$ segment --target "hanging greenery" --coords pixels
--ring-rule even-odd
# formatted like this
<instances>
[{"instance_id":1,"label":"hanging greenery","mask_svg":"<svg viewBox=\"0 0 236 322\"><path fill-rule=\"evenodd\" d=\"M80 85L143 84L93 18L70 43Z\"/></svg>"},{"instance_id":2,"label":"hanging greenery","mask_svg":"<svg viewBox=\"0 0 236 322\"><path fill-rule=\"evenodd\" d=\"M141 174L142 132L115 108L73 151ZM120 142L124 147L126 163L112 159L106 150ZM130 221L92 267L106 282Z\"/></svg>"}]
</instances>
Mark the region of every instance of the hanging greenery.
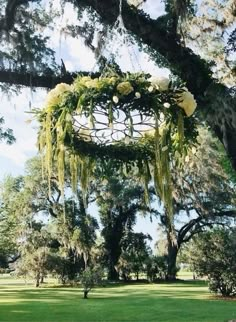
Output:
<instances>
[{"instance_id":1,"label":"hanging greenery","mask_svg":"<svg viewBox=\"0 0 236 322\"><path fill-rule=\"evenodd\" d=\"M65 160L67 154L70 159L70 169L72 180L72 187L75 191L79 180L85 195L88 185L90 176L97 160L104 162L112 158L117 167L123 168L124 163L128 167L137 166L146 188L150 179L154 180L156 190L163 202L168 213L172 215L172 193L171 168L183 164L189 145L195 140L196 134L195 119L192 115L196 107L196 103L193 96L184 85L162 77L149 78L149 75L128 73L124 75L114 74L106 77L95 78L79 76L72 85L62 84L57 85L48 95L44 108L37 111L40 124L39 137L39 149L44 157L44 167L48 176L51 176L53 164L57 164L58 179L62 193L64 189L64 182Z\"/></svg>"}]
</instances>

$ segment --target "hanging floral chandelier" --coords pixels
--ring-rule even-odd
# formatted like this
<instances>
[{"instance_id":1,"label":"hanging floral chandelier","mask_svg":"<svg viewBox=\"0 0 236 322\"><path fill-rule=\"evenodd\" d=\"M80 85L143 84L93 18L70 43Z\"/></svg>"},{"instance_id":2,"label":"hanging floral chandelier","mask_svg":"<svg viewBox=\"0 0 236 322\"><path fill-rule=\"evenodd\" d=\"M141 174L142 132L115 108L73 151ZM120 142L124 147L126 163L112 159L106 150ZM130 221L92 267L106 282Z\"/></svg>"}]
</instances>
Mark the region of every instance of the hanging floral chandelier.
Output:
<instances>
[{"instance_id":1,"label":"hanging floral chandelier","mask_svg":"<svg viewBox=\"0 0 236 322\"><path fill-rule=\"evenodd\" d=\"M124 164L138 167L140 176L144 178L146 189L150 178L154 179L155 187L168 212L172 214L172 196L171 167L180 165L184 161L188 148L196 138L196 120L192 115L197 107L193 96L184 85L162 77L150 77L144 74L131 74L119 75L115 74L98 78L84 77L78 77L72 85L59 84L49 92L43 109L37 112L40 124L39 137L39 148L44 157L44 165L50 179L52 172L52 166L56 162L60 186L63 191L64 184L65 156L69 155L73 189L76 190L78 178L80 180L82 189L86 192L90 173L97 160L103 162L109 159L113 159L116 165L123 167Z\"/></svg>"}]
</instances>

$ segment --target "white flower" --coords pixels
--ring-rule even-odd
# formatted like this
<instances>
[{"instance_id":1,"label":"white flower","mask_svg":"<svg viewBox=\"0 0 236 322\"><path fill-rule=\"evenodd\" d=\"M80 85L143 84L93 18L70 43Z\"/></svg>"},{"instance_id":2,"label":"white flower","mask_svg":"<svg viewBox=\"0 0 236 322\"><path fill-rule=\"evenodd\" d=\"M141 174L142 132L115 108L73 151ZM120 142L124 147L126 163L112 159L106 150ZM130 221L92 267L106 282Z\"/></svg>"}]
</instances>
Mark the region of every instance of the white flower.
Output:
<instances>
[{"instance_id":1,"label":"white flower","mask_svg":"<svg viewBox=\"0 0 236 322\"><path fill-rule=\"evenodd\" d=\"M125 144L129 144L130 142L130 136L128 136L126 135L124 140Z\"/></svg>"},{"instance_id":2,"label":"white flower","mask_svg":"<svg viewBox=\"0 0 236 322\"><path fill-rule=\"evenodd\" d=\"M188 163L190 160L189 156L187 155L185 158L185 162Z\"/></svg>"},{"instance_id":3,"label":"white flower","mask_svg":"<svg viewBox=\"0 0 236 322\"><path fill-rule=\"evenodd\" d=\"M113 98L112 99L115 104L117 104L119 102L119 98L117 96L113 96Z\"/></svg>"},{"instance_id":4,"label":"white flower","mask_svg":"<svg viewBox=\"0 0 236 322\"><path fill-rule=\"evenodd\" d=\"M136 6L134 7L139 7L140 5L140 3L141 5L143 1L141 0L127 0L128 4L131 5Z\"/></svg>"},{"instance_id":5,"label":"white flower","mask_svg":"<svg viewBox=\"0 0 236 322\"><path fill-rule=\"evenodd\" d=\"M148 89L149 92L153 92L154 88L153 86L150 86Z\"/></svg>"},{"instance_id":6,"label":"white flower","mask_svg":"<svg viewBox=\"0 0 236 322\"><path fill-rule=\"evenodd\" d=\"M127 82L122 82L117 85L117 90L120 94L124 95L128 95L129 94L134 90L131 84L129 83L131 82L125 81Z\"/></svg>"},{"instance_id":7,"label":"white flower","mask_svg":"<svg viewBox=\"0 0 236 322\"><path fill-rule=\"evenodd\" d=\"M171 105L167 102L166 102L162 105L166 108L170 108Z\"/></svg>"},{"instance_id":8,"label":"white flower","mask_svg":"<svg viewBox=\"0 0 236 322\"><path fill-rule=\"evenodd\" d=\"M79 130L79 134L78 132L80 139L81 139L86 142L88 142L92 141L90 130L86 128L80 128Z\"/></svg>"},{"instance_id":9,"label":"white flower","mask_svg":"<svg viewBox=\"0 0 236 322\"><path fill-rule=\"evenodd\" d=\"M178 96L177 101L177 105L184 109L185 112L187 116L191 116L194 112L197 106L197 104L195 100L193 95L188 91L184 91Z\"/></svg>"},{"instance_id":10,"label":"white flower","mask_svg":"<svg viewBox=\"0 0 236 322\"><path fill-rule=\"evenodd\" d=\"M60 95L67 91L71 91L71 86L65 83L61 83L57 85L56 86L56 87L49 92L46 99L46 106L54 106L60 103Z\"/></svg>"},{"instance_id":11,"label":"white flower","mask_svg":"<svg viewBox=\"0 0 236 322\"><path fill-rule=\"evenodd\" d=\"M168 90L170 81L168 78L162 76L158 77L156 76L153 76L147 80L150 81L153 86L160 91L164 91Z\"/></svg>"},{"instance_id":12,"label":"white flower","mask_svg":"<svg viewBox=\"0 0 236 322\"><path fill-rule=\"evenodd\" d=\"M141 94L139 92L135 92L135 96L138 100L139 99L141 98Z\"/></svg>"}]
</instances>

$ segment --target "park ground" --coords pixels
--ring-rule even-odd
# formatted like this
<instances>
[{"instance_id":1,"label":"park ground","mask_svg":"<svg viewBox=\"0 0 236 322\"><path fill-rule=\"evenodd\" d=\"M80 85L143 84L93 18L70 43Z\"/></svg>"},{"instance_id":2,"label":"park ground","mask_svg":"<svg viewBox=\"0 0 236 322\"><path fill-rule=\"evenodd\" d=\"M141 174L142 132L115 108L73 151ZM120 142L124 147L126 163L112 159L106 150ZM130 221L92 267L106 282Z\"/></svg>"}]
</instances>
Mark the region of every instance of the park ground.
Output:
<instances>
[{"instance_id":1,"label":"park ground","mask_svg":"<svg viewBox=\"0 0 236 322\"><path fill-rule=\"evenodd\" d=\"M166 283L154 284L137 283L131 284L108 285L104 287L95 288L89 295L89 300L82 300L82 289L77 287L60 287L53 285L52 281L48 281L43 287L35 288L32 283L25 284L23 280L12 278L0 277L0 321L3 322L29 322L75 322L79 321L118 322L124 321L147 322L155 321L160 322L222 322L236 319L236 301L231 299L224 299L215 296L209 293L206 282L202 281L181 281L170 284Z\"/></svg>"}]
</instances>

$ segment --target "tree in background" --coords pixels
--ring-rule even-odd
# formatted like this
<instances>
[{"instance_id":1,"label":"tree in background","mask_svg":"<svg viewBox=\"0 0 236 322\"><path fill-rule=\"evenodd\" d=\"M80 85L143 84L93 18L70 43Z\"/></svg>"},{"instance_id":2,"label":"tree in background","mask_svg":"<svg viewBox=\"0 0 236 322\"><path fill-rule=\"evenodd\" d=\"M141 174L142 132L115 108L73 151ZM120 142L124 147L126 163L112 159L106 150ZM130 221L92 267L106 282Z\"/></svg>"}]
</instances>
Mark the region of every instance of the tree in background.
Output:
<instances>
[{"instance_id":1,"label":"tree in background","mask_svg":"<svg viewBox=\"0 0 236 322\"><path fill-rule=\"evenodd\" d=\"M108 269L108 279L113 280L119 279L119 275L116 268L122 251L122 239L127 231L131 230L136 221L136 217L138 213L147 210L144 200L144 190L136 180L125 176L115 169L114 165L112 163L108 163L107 170L103 173L97 172L96 191L95 190L97 204L99 209L99 214L102 226L101 235L104 239L103 247L104 249L104 260Z\"/></svg>"},{"instance_id":2,"label":"tree in background","mask_svg":"<svg viewBox=\"0 0 236 322\"><path fill-rule=\"evenodd\" d=\"M87 268L82 272L80 280L83 290L84 295L83 297L84 299L88 299L88 294L91 290L91 289L100 284L101 284L103 276L103 271L102 269L98 267L93 267L95 268Z\"/></svg>"},{"instance_id":3,"label":"tree in background","mask_svg":"<svg viewBox=\"0 0 236 322\"><path fill-rule=\"evenodd\" d=\"M15 178L11 176L6 176L1 185L1 206L0 219L1 217L0 225L1 233L0 237L1 251L1 255L5 254L6 259L7 263L13 263L20 257L18 246L18 240L24 239L25 233L25 229L29 229L31 225L32 221L32 215L28 201L28 195L24 193L23 184L23 177L21 176Z\"/></svg>"},{"instance_id":4,"label":"tree in background","mask_svg":"<svg viewBox=\"0 0 236 322\"><path fill-rule=\"evenodd\" d=\"M205 129L201 128L199 132L198 143L189 153L185 160L185 163L181 171L174 172L172 180L173 181L174 216L173 220L165 213L160 212L161 224L165 231L167 238L167 251L168 270L167 279L175 279L177 270L176 263L177 254L182 245L190 240L195 235L201 233L206 229L218 225L225 225L230 224L236 215L235 206L235 186L232 180L232 175L228 175L222 167L222 157L224 161L221 147L216 139Z\"/></svg>"},{"instance_id":5,"label":"tree in background","mask_svg":"<svg viewBox=\"0 0 236 322\"><path fill-rule=\"evenodd\" d=\"M139 233L134 232L130 230L126 232L121 241L121 255L118 263L117 268L120 274L125 281L131 279L131 274L135 274L137 282L139 279L140 273L145 273L146 271L147 262L151 254L151 248L147 245L147 241L152 240L151 236L147 234Z\"/></svg>"},{"instance_id":6,"label":"tree in background","mask_svg":"<svg viewBox=\"0 0 236 322\"><path fill-rule=\"evenodd\" d=\"M91 248L95 243L96 237L97 221L87 213L82 201L82 196L78 193L78 198L70 199L66 199L62 203L60 199L61 193L57 185L57 177L51 177L51 195L48 194L48 179L42 177L42 170L40 158L36 157L27 162L24 176L15 177L9 176L4 179L1 185L1 196L0 229L2 234L0 236L0 253L2 257L2 265L7 266L18 260L21 264L21 271L27 267L31 266L37 276L42 275L37 267L37 263L43 267L47 265L51 267L51 272L58 274L65 283L68 280L73 280L78 272L84 269L89 264L91 256ZM47 256L40 256L46 252L37 242L41 233L37 226L41 226L43 221L43 232L49 234L51 238L47 245L48 249ZM36 257L31 256L34 251Z\"/></svg>"},{"instance_id":7,"label":"tree in background","mask_svg":"<svg viewBox=\"0 0 236 322\"><path fill-rule=\"evenodd\" d=\"M19 246L21 256L19 260L16 265L16 271L17 275L27 277L32 277L35 281L35 286L39 287L40 283L42 283L47 272L47 262L49 251L50 236L44 228L40 225L35 223L31 229L27 230L26 235L20 243L20 248Z\"/></svg>"},{"instance_id":8,"label":"tree in background","mask_svg":"<svg viewBox=\"0 0 236 322\"><path fill-rule=\"evenodd\" d=\"M151 282L155 282L159 280L167 280L168 278L168 267L167 256L165 255L159 256L161 255L153 255L151 256L150 256L146 263L146 267L147 279Z\"/></svg>"},{"instance_id":9,"label":"tree in background","mask_svg":"<svg viewBox=\"0 0 236 322\"><path fill-rule=\"evenodd\" d=\"M5 250L9 249L8 253L9 261L11 262L18 258L19 254L17 245L19 240L23 240L27 230L32 228L32 224L36 221L41 219L44 217L48 218L49 214L56 216L60 196L60 192L57 187L54 179L51 185L52 196L49 198L48 191L48 180L42 177L42 171L41 162L38 156L27 161L25 169L25 175L16 177L10 176L6 176L1 184L1 191L0 195L1 209L0 213L1 219L1 223L0 228L2 232L0 239L6 246Z\"/></svg>"},{"instance_id":10,"label":"tree in background","mask_svg":"<svg viewBox=\"0 0 236 322\"><path fill-rule=\"evenodd\" d=\"M67 274L67 279L71 280L75 279L76 275L88 267L91 262L92 253L92 248L95 244L96 240L96 231L98 228L97 220L87 213L83 204L82 198L80 195L79 204L73 200L65 200L65 210L61 209L61 214L57 216L57 218L52 221L49 228L53 237L58 243L59 252L63 259L64 257L66 268L65 266L64 279L65 279Z\"/></svg>"},{"instance_id":11,"label":"tree in background","mask_svg":"<svg viewBox=\"0 0 236 322\"><path fill-rule=\"evenodd\" d=\"M235 229L227 229L219 228L204 233L199 237L194 239L193 247L191 247L189 256L196 271L200 276L207 276L209 280L209 289L215 293L219 293L223 296L236 296L236 279L235 275L236 267L236 254L235 239L236 235Z\"/></svg>"}]
</instances>

